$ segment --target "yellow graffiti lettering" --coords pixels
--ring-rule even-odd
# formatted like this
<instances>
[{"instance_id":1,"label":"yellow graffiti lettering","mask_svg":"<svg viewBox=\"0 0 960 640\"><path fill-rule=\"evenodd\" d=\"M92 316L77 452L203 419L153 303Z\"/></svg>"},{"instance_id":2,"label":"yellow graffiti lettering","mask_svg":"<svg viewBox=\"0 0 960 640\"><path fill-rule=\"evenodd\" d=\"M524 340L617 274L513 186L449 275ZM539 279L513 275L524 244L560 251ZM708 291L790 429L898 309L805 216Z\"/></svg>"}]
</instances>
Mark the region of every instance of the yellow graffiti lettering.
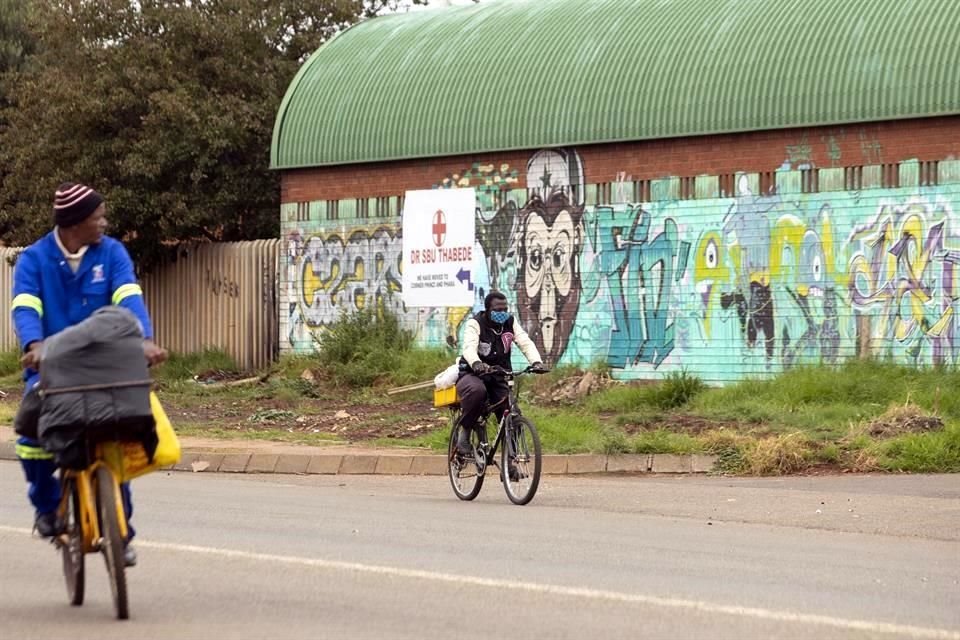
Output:
<instances>
[{"instance_id":1,"label":"yellow graffiti lettering","mask_svg":"<svg viewBox=\"0 0 960 640\"><path fill-rule=\"evenodd\" d=\"M825 210L823 211L821 224L820 239L823 250L827 275L836 278L836 273L832 224Z\"/></svg>"},{"instance_id":2,"label":"yellow graffiti lettering","mask_svg":"<svg viewBox=\"0 0 960 640\"><path fill-rule=\"evenodd\" d=\"M792 268L796 268L800 258L800 251L805 231L804 224L794 215L784 215L777 222L773 230L771 241L770 273L773 277L781 280L786 279L787 275L784 271L784 252L789 251L793 261ZM801 295L806 295L806 292L800 291Z\"/></svg>"},{"instance_id":3,"label":"yellow graffiti lettering","mask_svg":"<svg viewBox=\"0 0 960 640\"><path fill-rule=\"evenodd\" d=\"M307 306L311 306L317 294L326 292L331 283L336 281L339 277L340 268L338 262L334 262L331 266L331 272L328 278L324 279L315 270L312 262L309 258L304 260L302 272L302 287L303 301Z\"/></svg>"}]
</instances>

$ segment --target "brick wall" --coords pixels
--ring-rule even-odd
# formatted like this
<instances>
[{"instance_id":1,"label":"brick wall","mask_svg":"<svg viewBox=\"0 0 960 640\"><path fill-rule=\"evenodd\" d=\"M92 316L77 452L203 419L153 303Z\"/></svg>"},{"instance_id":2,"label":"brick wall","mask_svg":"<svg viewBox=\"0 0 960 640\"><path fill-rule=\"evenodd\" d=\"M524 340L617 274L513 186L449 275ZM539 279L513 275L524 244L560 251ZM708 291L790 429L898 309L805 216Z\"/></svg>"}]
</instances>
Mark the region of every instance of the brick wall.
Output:
<instances>
[{"instance_id":1,"label":"brick wall","mask_svg":"<svg viewBox=\"0 0 960 640\"><path fill-rule=\"evenodd\" d=\"M312 350L315 337L342 312L376 305L396 313L424 344L457 346L465 319L478 307L482 294L493 288L506 292L517 315L551 364L589 364L602 359L621 377L657 377L684 367L716 383L775 372L805 362L832 362L869 353L917 364L956 361L956 300L960 298L960 160L960 116L856 126L767 132L387 163L286 172L283 178L281 289L281 346L287 352ZM474 309L408 309L403 305L399 288L403 266L399 210L406 189L476 187L478 198ZM526 232L532 219L550 239L539 251L555 251L556 260L535 259Z\"/></svg>"},{"instance_id":2,"label":"brick wall","mask_svg":"<svg viewBox=\"0 0 960 640\"><path fill-rule=\"evenodd\" d=\"M907 159L940 160L960 155L960 115L859 125L756 132L614 144L577 146L584 163L587 183L612 182L621 172L635 180L649 180L672 176L722 175L740 172L770 172L789 162L791 166L840 167L894 163ZM286 203L401 195L408 190L430 188L446 176L460 173L477 162L523 168L534 150L490 154L316 168L283 172L281 202ZM527 187L522 176L520 187Z\"/></svg>"}]
</instances>

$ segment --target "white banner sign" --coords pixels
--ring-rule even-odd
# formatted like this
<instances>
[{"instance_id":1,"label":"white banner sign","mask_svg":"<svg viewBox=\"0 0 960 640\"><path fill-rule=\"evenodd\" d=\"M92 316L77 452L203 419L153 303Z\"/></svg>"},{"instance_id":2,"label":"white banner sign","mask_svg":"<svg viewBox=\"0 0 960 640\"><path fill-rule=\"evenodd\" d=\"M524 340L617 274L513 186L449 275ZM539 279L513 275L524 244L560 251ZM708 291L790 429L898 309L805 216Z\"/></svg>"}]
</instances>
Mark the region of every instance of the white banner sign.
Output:
<instances>
[{"instance_id":1,"label":"white banner sign","mask_svg":"<svg viewBox=\"0 0 960 640\"><path fill-rule=\"evenodd\" d=\"M458 189L411 190L406 193L402 218L403 250L403 272L402 283L403 301L409 307L468 307L473 305L474 299L472 276L475 233L475 217L476 197L474 189Z\"/></svg>"}]
</instances>

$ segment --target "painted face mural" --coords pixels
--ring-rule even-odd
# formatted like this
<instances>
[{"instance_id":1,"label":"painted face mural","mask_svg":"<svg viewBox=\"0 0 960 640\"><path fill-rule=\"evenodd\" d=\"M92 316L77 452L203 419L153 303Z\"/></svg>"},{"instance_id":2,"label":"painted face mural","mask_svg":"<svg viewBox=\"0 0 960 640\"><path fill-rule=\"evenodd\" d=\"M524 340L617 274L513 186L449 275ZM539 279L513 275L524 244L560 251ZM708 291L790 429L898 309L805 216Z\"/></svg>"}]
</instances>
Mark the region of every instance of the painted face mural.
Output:
<instances>
[{"instance_id":1,"label":"painted face mural","mask_svg":"<svg viewBox=\"0 0 960 640\"><path fill-rule=\"evenodd\" d=\"M518 256L519 260L517 298L525 327L546 361L552 363L561 357L569 339L579 304L581 287L578 258L581 245L583 207L572 205L564 192L555 192L546 204L536 195L521 212L521 235Z\"/></svg>"},{"instance_id":2,"label":"painted face mural","mask_svg":"<svg viewBox=\"0 0 960 640\"><path fill-rule=\"evenodd\" d=\"M514 233L513 252L516 262L515 287L520 319L547 363L557 363L567 347L579 307L581 291L579 259L583 235L583 168L579 155L574 150L544 150L533 155L528 163L526 176L529 198L526 204L517 214L518 226Z\"/></svg>"}]
</instances>

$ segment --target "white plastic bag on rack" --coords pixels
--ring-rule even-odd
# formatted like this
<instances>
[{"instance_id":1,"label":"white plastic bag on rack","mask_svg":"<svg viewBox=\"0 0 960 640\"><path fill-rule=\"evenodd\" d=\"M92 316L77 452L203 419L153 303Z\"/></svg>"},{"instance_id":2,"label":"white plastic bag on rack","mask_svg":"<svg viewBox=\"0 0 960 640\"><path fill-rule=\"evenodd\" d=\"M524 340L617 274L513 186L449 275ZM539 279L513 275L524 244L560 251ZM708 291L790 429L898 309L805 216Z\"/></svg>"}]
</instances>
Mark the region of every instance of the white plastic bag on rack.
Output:
<instances>
[{"instance_id":1,"label":"white plastic bag on rack","mask_svg":"<svg viewBox=\"0 0 960 640\"><path fill-rule=\"evenodd\" d=\"M439 390L447 389L455 386L459 378L459 362L452 365L437 375L434 380L436 389Z\"/></svg>"}]
</instances>

